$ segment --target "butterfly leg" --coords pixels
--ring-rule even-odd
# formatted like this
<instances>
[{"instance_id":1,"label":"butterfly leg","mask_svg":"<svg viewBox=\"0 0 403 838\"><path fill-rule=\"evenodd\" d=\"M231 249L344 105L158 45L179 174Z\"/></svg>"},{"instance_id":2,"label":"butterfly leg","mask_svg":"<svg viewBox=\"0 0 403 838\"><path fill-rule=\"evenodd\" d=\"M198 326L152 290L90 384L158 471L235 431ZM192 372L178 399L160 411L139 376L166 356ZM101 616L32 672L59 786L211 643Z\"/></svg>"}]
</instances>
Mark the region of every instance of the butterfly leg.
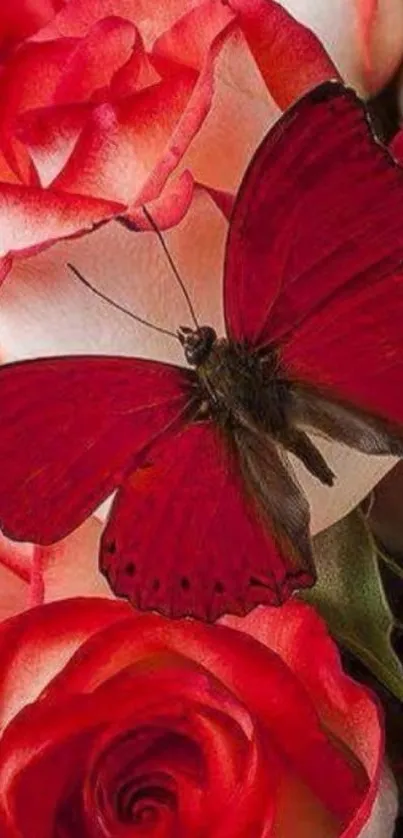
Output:
<instances>
[{"instance_id":1,"label":"butterfly leg","mask_svg":"<svg viewBox=\"0 0 403 838\"><path fill-rule=\"evenodd\" d=\"M334 475L319 451L311 441L307 434L300 430L293 428L288 428L281 436L280 441L285 448L299 458L310 472L325 485L332 486L334 482Z\"/></svg>"}]
</instances>

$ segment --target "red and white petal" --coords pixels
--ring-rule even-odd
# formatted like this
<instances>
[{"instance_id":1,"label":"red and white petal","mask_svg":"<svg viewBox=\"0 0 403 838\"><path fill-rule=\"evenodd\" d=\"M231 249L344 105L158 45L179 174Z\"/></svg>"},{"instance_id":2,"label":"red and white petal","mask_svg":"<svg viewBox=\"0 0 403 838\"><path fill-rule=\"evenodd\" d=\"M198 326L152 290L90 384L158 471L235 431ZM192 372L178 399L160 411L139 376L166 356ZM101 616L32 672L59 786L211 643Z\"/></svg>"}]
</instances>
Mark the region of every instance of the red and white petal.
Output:
<instances>
[{"instance_id":1,"label":"red and white petal","mask_svg":"<svg viewBox=\"0 0 403 838\"><path fill-rule=\"evenodd\" d=\"M99 540L102 533L102 524L95 516L91 516L86 522L66 538L50 547L41 547L42 571L44 594L44 601L48 602L78 596L96 596L108 598L113 598L113 594L99 570L98 554L99 550Z\"/></svg>"},{"instance_id":2,"label":"red and white petal","mask_svg":"<svg viewBox=\"0 0 403 838\"><path fill-rule=\"evenodd\" d=\"M343 838L357 838L368 821L378 792L384 752L383 723L380 706L375 696L366 688L356 683L343 672L336 646L329 635L325 624L311 606L295 601L286 603L279 613L265 608L256 609L242 621L242 629L278 653L302 683L318 711L323 726L348 747L365 768L370 781L368 789ZM241 628L240 618L227 617L220 621L232 627ZM317 666L318 659L322 663Z\"/></svg>"},{"instance_id":3,"label":"red and white petal","mask_svg":"<svg viewBox=\"0 0 403 838\"><path fill-rule=\"evenodd\" d=\"M107 5L108 15L116 15L132 22L139 27L149 46L161 34L172 26L184 13L184 0L167 0L163 3L154 4L151 15L149 0L108 0ZM105 0L69 0L54 19L36 35L36 40L50 40L61 36L70 37L83 37L95 23L105 17ZM197 5L200 0L190 0L189 6Z\"/></svg>"},{"instance_id":4,"label":"red and white petal","mask_svg":"<svg viewBox=\"0 0 403 838\"><path fill-rule=\"evenodd\" d=\"M0 563L3 567L7 567L16 576L27 583L30 581L33 550L33 545L25 543L17 543L10 540L0 533Z\"/></svg>"},{"instance_id":5,"label":"red and white petal","mask_svg":"<svg viewBox=\"0 0 403 838\"><path fill-rule=\"evenodd\" d=\"M29 589L27 582L22 579L0 561L0 622L25 610L27 606Z\"/></svg>"},{"instance_id":6,"label":"red and white petal","mask_svg":"<svg viewBox=\"0 0 403 838\"><path fill-rule=\"evenodd\" d=\"M15 262L12 273L1 291L0 330L4 360L75 353L98 353L147 357L184 364L183 351L177 341L133 321L93 295L77 281L65 265L69 260L99 289L137 314L171 330L191 323L188 308L154 232L131 232L118 223L113 222L100 227L89 236L62 241L27 260ZM223 335L222 292L221 280L224 242L227 226L223 216L205 192L198 190L189 210L180 224L165 234L167 244L190 293L200 321L211 325Z\"/></svg>"},{"instance_id":7,"label":"red and white petal","mask_svg":"<svg viewBox=\"0 0 403 838\"><path fill-rule=\"evenodd\" d=\"M79 136L91 113L93 106L87 103L55 106L29 110L20 116L16 128L16 134L28 152L40 183L43 188L47 188L63 169L75 146Z\"/></svg>"},{"instance_id":8,"label":"red and white petal","mask_svg":"<svg viewBox=\"0 0 403 838\"><path fill-rule=\"evenodd\" d=\"M385 762L382 767L378 792L369 819L361 832L357 833L354 824L344 832L340 838L392 838L395 834L395 826L398 813L398 795L396 783L389 766Z\"/></svg>"},{"instance_id":9,"label":"red and white petal","mask_svg":"<svg viewBox=\"0 0 403 838\"><path fill-rule=\"evenodd\" d=\"M219 4L207 0L185 16L177 25L154 44L153 55L177 60L185 43L184 54L189 65L197 69L198 80L192 99L192 107L197 109L190 121L190 114L184 113L181 130L174 144L182 148L182 165L189 168L195 178L214 188L236 191L249 159L258 144L279 112L264 82L240 28L232 23L234 16L229 14L228 6L222 5L218 14ZM165 161L161 161L161 170L152 175L150 186L156 189L157 180L164 171ZM190 144L185 139L193 133ZM199 114L199 125L194 117Z\"/></svg>"},{"instance_id":10,"label":"red and white petal","mask_svg":"<svg viewBox=\"0 0 403 838\"><path fill-rule=\"evenodd\" d=\"M18 99L20 86L15 89L15 106L19 105L17 122L15 126L16 135L27 147L38 173L42 185L48 185L61 171L72 151L79 135L95 105L101 101L125 95L143 86L146 80L150 83L155 82L155 77L147 70L148 64L138 30L131 22L109 17L94 25L85 38L77 41L67 41L68 49L64 61L57 62L56 71L57 75L46 89L47 98L37 94L35 89L36 97ZM42 44L32 46L36 58L44 52L43 61L50 46ZM23 62L18 74L29 71ZM9 123L13 115L9 108L7 116ZM13 80L16 71L14 67L11 74ZM130 72L130 89L127 77ZM98 61L101 53L104 60Z\"/></svg>"},{"instance_id":11,"label":"red and white petal","mask_svg":"<svg viewBox=\"0 0 403 838\"><path fill-rule=\"evenodd\" d=\"M399 0L348 0L281 0L281 4L301 22L312 29L316 34L335 63L344 80L354 86L361 95L371 95L383 88L396 70L403 56L403 6Z\"/></svg>"},{"instance_id":12,"label":"red and white petal","mask_svg":"<svg viewBox=\"0 0 403 838\"><path fill-rule=\"evenodd\" d=\"M400 0L356 0L359 30L359 38L358 43L360 64L365 91L372 95L382 89L393 76L403 58L403 9Z\"/></svg>"},{"instance_id":13,"label":"red and white petal","mask_svg":"<svg viewBox=\"0 0 403 838\"><path fill-rule=\"evenodd\" d=\"M182 116L189 103L197 79L194 71L184 70L158 84L114 105L105 103L94 109L64 169L52 184L52 188L69 192L75 192L127 203L133 203L163 155ZM170 170L177 165L176 159Z\"/></svg>"},{"instance_id":14,"label":"red and white petal","mask_svg":"<svg viewBox=\"0 0 403 838\"><path fill-rule=\"evenodd\" d=\"M192 174L186 169L181 175L170 179L158 197L148 203L147 208L159 229L164 230L177 225L183 219L189 208L194 194L194 183ZM140 230L149 230L154 229L146 217L141 207L134 207L126 213L124 217L129 229Z\"/></svg>"},{"instance_id":15,"label":"red and white petal","mask_svg":"<svg viewBox=\"0 0 403 838\"><path fill-rule=\"evenodd\" d=\"M3 676L0 686L0 730L26 705L35 700L53 677L63 668L83 642L99 631L100 627L104 628L130 615L130 607L112 600L95 598L70 599L49 604L39 609L32 609L13 619L7 620L0 625L0 665ZM81 613L78 619L78 609Z\"/></svg>"},{"instance_id":16,"label":"red and white petal","mask_svg":"<svg viewBox=\"0 0 403 838\"><path fill-rule=\"evenodd\" d=\"M124 206L108 201L98 200L78 195L66 195L37 188L3 183L0 187L0 227L1 245L0 258L12 254L27 254L32 253L58 239L77 235L88 232L101 222L105 221L124 210Z\"/></svg>"},{"instance_id":17,"label":"red and white petal","mask_svg":"<svg viewBox=\"0 0 403 838\"><path fill-rule=\"evenodd\" d=\"M354 752L365 767L370 778L378 777L383 751L383 733L380 707L374 695L365 687L356 683L343 672L337 648L330 636L325 623L312 607L300 601L288 601L279 612L265 608L259 608L249 614L242 623L243 630L278 653L300 680L318 708L323 725ZM232 627L241 629L240 618L225 617L221 622ZM321 664L320 671L316 664L320 658ZM346 707L351 708L346 715Z\"/></svg>"},{"instance_id":18,"label":"red and white petal","mask_svg":"<svg viewBox=\"0 0 403 838\"><path fill-rule=\"evenodd\" d=\"M213 85L213 95L210 109L198 132L193 139L182 159L182 165L189 169L196 180L214 189L234 193L238 190L243 174L252 155L265 134L280 114L280 110L271 97L265 85L243 36L239 30L235 30L227 38L214 61L213 74L209 82L206 71L205 82Z\"/></svg>"},{"instance_id":19,"label":"red and white petal","mask_svg":"<svg viewBox=\"0 0 403 838\"><path fill-rule=\"evenodd\" d=\"M74 39L62 39L51 43L40 44L29 42L16 52L6 65L3 73L0 78L0 132L2 148L10 166L24 183L32 183L31 161L28 154L22 143L15 137L14 132L17 126L17 120L25 110L46 106L51 102L65 64L77 44Z\"/></svg>"},{"instance_id":20,"label":"red and white petal","mask_svg":"<svg viewBox=\"0 0 403 838\"><path fill-rule=\"evenodd\" d=\"M212 11L224 8L208 0L201 6L186 14L177 25L154 44L152 57L155 67L163 78L162 82L120 104L106 105L98 110L83 133L65 169L53 185L59 188L128 200L133 204L154 200L159 194L173 171L183 166L190 169L195 177L217 188L236 189L249 157L278 112L267 91L241 34L231 30L232 15ZM184 43L186 66L172 75L174 67L178 68ZM234 118L242 130L233 131ZM161 116L156 124L155 113ZM209 152L213 144L216 153Z\"/></svg>"},{"instance_id":21,"label":"red and white petal","mask_svg":"<svg viewBox=\"0 0 403 838\"><path fill-rule=\"evenodd\" d=\"M12 261L11 257L2 257L4 258L0 258L0 285L1 285L3 281L12 268Z\"/></svg>"},{"instance_id":22,"label":"red and white petal","mask_svg":"<svg viewBox=\"0 0 403 838\"><path fill-rule=\"evenodd\" d=\"M0 533L0 620L5 619L26 609L30 601L30 587L34 549L31 544L15 544Z\"/></svg>"},{"instance_id":23,"label":"red and white petal","mask_svg":"<svg viewBox=\"0 0 403 838\"><path fill-rule=\"evenodd\" d=\"M176 127L163 154L144 185L137 200L143 202L151 200L157 196L165 184L170 174L178 165L194 139L201 133L204 123L209 116L216 92L217 62L234 29L233 16L228 14L225 6L219 5L212 0L206 0L199 7L185 15L171 31L156 42L153 48L153 55L156 66L161 72L168 71L170 62L175 66L183 51L187 66L196 68L198 75L197 80L188 105Z\"/></svg>"},{"instance_id":24,"label":"red and white petal","mask_svg":"<svg viewBox=\"0 0 403 838\"><path fill-rule=\"evenodd\" d=\"M110 85L111 97L113 99L121 98L132 94L142 89L152 86L160 81L160 76L153 65L145 49L140 33L137 30L137 38L135 46L128 61L115 73Z\"/></svg>"},{"instance_id":25,"label":"red and white petal","mask_svg":"<svg viewBox=\"0 0 403 838\"><path fill-rule=\"evenodd\" d=\"M329 78L337 77L337 70L318 39L313 33L295 20L282 6L289 6L284 2L280 4L271 0L229 0L229 7L237 13L237 21L244 34L269 91L279 106L284 109L310 88Z\"/></svg>"},{"instance_id":26,"label":"red and white petal","mask_svg":"<svg viewBox=\"0 0 403 838\"><path fill-rule=\"evenodd\" d=\"M125 65L130 58L139 37L137 28L131 22L118 17L107 16L95 24L84 38L80 39L64 65L62 73L52 101L56 104L76 103L104 97L116 72Z\"/></svg>"}]
</instances>

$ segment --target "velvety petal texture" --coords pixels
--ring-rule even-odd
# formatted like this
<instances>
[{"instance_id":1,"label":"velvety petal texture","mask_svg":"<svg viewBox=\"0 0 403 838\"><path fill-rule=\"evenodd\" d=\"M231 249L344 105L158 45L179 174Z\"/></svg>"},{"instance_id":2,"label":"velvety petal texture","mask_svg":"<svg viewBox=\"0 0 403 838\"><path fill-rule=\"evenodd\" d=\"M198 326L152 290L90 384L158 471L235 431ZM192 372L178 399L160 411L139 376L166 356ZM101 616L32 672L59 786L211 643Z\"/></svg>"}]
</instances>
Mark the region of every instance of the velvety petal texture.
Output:
<instances>
[{"instance_id":1,"label":"velvety petal texture","mask_svg":"<svg viewBox=\"0 0 403 838\"><path fill-rule=\"evenodd\" d=\"M306 605L292 603L279 610L260 608L247 620L227 619L224 625L208 626L187 620L170 622L154 615L136 616L127 605L101 599L70 599L31 610L2 624L0 628L0 820L5 838L49 838L58 832L67 838L115 835L184 836L207 835L223 838L290 838L298 828L298 837L357 838L369 824L378 788L383 738L378 706L370 694L343 674L335 647L315 613Z\"/></svg>"}]
</instances>

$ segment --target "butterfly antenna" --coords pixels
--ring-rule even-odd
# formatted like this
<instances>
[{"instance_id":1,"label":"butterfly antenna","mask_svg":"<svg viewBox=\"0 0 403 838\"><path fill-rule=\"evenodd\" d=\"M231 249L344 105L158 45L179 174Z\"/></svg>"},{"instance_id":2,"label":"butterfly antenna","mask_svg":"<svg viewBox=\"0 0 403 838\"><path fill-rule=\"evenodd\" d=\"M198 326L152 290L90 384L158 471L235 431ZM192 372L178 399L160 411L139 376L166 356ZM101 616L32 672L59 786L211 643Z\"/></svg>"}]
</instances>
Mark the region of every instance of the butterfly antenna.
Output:
<instances>
[{"instance_id":1,"label":"butterfly antenna","mask_svg":"<svg viewBox=\"0 0 403 838\"><path fill-rule=\"evenodd\" d=\"M178 283L186 300L191 316L196 327L196 330L200 328L189 294L176 266L170 254L162 233L151 215L144 205L142 205L142 211L157 235Z\"/></svg>"},{"instance_id":2,"label":"butterfly antenna","mask_svg":"<svg viewBox=\"0 0 403 838\"><path fill-rule=\"evenodd\" d=\"M103 300L130 317L136 321L156 331L173 337L177 340L180 340L177 334L154 324L147 320L135 314L109 297L99 290L88 281L74 265L68 262L67 266L73 273L86 287Z\"/></svg>"}]
</instances>

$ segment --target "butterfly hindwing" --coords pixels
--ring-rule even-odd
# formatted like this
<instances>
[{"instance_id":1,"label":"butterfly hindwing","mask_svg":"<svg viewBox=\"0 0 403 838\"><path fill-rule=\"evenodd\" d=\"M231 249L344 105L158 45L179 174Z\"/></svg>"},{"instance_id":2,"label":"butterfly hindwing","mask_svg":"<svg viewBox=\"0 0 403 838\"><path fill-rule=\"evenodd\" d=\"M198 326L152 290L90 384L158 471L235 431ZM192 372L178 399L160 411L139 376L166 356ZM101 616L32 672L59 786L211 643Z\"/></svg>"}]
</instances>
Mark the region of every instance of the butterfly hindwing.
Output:
<instances>
[{"instance_id":1,"label":"butterfly hindwing","mask_svg":"<svg viewBox=\"0 0 403 838\"><path fill-rule=\"evenodd\" d=\"M177 421L184 412L189 401L190 372L168 365L138 359L110 357L73 356L61 358L47 358L10 364L0 368L0 460L2 467L0 486L0 525L4 532L13 539L45 544L61 539L80 524L121 482L142 449Z\"/></svg>"},{"instance_id":2,"label":"butterfly hindwing","mask_svg":"<svg viewBox=\"0 0 403 838\"><path fill-rule=\"evenodd\" d=\"M352 90L337 82L326 82L308 93L284 114L266 136L253 158L242 182L234 207L227 241L224 277L225 313L228 333L231 338L256 347L295 339L295 357L299 356L299 330L313 342L317 338L309 319L315 315L315 325L321 325L322 308L332 320L332 307L340 292L353 298L358 288L380 283L391 274L402 274L403 246L403 170L395 164L387 150L374 138L365 107ZM395 297L384 310L376 306L370 327L384 329L389 318L401 327L403 295L400 276L395 282ZM366 321L352 305L348 326L358 342ZM373 334L375 347L379 336Z\"/></svg>"},{"instance_id":3,"label":"butterfly hindwing","mask_svg":"<svg viewBox=\"0 0 403 838\"><path fill-rule=\"evenodd\" d=\"M313 583L313 573L308 556L308 504L291 481L285 478L283 463L279 463L280 477L269 471L267 477L277 520L281 519L283 502L291 520L288 538L297 533L304 547L306 562L297 550L292 549L288 555L277 539L269 517L259 515L252 497L248 498L242 478L237 441L231 447L218 429L208 422L193 423L178 432L174 439L163 439L153 447L149 460L127 478L117 493L101 543L101 567L114 591L142 609L155 609L168 616L178 617L188 615L205 620L214 620L224 613L244 614L259 603L280 604L295 588ZM274 466L274 456L272 450L266 457L265 465ZM245 452L244 470L253 456L250 450Z\"/></svg>"},{"instance_id":4,"label":"butterfly hindwing","mask_svg":"<svg viewBox=\"0 0 403 838\"><path fill-rule=\"evenodd\" d=\"M352 405L335 398L334 394L319 390L309 385L296 382L290 390L289 399L289 409L290 417L296 425L318 433L330 439L336 440L350 447L367 454L403 456L403 427L394 424L388 420L384 420Z\"/></svg>"}]
</instances>

